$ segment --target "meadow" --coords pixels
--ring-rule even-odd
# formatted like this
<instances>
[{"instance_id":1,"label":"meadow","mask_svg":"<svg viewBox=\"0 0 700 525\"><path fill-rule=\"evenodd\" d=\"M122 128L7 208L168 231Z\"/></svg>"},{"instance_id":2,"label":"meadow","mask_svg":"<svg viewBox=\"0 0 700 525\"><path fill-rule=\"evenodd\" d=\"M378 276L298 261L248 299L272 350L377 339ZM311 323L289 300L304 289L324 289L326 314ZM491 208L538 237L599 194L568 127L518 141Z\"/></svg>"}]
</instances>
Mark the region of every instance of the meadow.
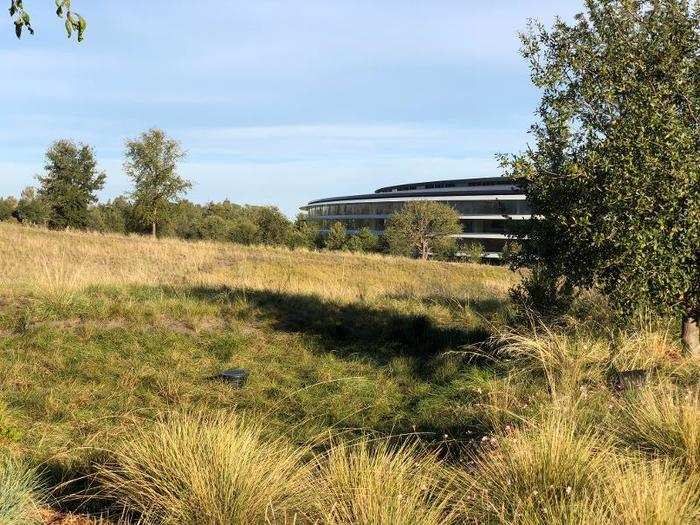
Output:
<instances>
[{"instance_id":1,"label":"meadow","mask_svg":"<svg viewBox=\"0 0 700 525\"><path fill-rule=\"evenodd\" d=\"M700 365L684 356L669 323L642 315L625 332L615 326L599 298L582 297L571 315L545 321L524 315L509 304L508 291L520 278L503 267L365 255L44 230L0 222L0 523L41 523L59 519L90 523L359 523L363 524L514 523L690 523L700 521ZM245 368L251 375L240 390L214 376L229 368Z\"/></svg>"}]
</instances>

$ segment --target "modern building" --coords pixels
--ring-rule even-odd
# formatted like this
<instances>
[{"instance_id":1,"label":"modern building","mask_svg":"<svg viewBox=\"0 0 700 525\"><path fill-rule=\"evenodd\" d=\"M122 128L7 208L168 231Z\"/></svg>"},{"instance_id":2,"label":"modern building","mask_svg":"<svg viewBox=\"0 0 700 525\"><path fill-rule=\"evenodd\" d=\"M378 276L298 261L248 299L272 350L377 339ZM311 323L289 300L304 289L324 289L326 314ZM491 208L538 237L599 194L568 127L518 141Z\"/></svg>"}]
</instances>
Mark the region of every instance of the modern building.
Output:
<instances>
[{"instance_id":1,"label":"modern building","mask_svg":"<svg viewBox=\"0 0 700 525\"><path fill-rule=\"evenodd\" d=\"M423 200L438 201L452 206L459 214L463 232L457 236L460 246L469 241L481 243L488 258L498 258L507 240L506 223L508 219L530 219L530 210L524 194L511 180L500 177L480 178L423 182L384 187L371 194L326 198L312 201L301 208L308 220L318 223L322 231L329 229L331 224L337 221L342 222L351 234L366 226L379 235L383 233L386 221L391 214L401 209L407 201Z\"/></svg>"}]
</instances>

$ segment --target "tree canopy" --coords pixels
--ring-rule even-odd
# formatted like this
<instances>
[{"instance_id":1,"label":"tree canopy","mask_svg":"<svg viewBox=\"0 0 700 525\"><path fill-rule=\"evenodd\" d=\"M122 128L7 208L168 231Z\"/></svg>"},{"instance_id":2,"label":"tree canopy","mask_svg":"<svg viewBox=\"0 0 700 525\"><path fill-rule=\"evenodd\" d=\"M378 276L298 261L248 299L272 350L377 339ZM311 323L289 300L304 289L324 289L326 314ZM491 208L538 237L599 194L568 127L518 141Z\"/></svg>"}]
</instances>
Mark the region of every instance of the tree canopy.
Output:
<instances>
[{"instance_id":1,"label":"tree canopy","mask_svg":"<svg viewBox=\"0 0 700 525\"><path fill-rule=\"evenodd\" d=\"M90 222L89 213L89 206L97 201L97 192L103 188L106 178L106 174L97 170L97 165L92 148L83 144L77 145L72 141L63 139L55 142L49 149L46 154L45 174L37 177L41 185L38 193L50 210L49 225L55 228L70 228L85 229Z\"/></svg>"},{"instance_id":2,"label":"tree canopy","mask_svg":"<svg viewBox=\"0 0 700 525\"><path fill-rule=\"evenodd\" d=\"M126 173L131 177L134 184L132 195L139 215L151 225L153 237L157 235L157 225L169 213L171 206L185 191L191 187L191 183L180 176L177 171L179 162L187 156L179 142L168 137L164 131L154 128L144 133L138 138L134 140L127 140L126 147L124 168Z\"/></svg>"},{"instance_id":3,"label":"tree canopy","mask_svg":"<svg viewBox=\"0 0 700 525\"><path fill-rule=\"evenodd\" d=\"M700 355L697 327L700 310L700 7L692 8L686 0L586 0L586 12L577 15L571 24L558 19L550 31L535 22L522 37L524 57L529 61L533 83L542 93L537 122L530 128L536 144L524 154L501 158L507 173L522 185L532 208L533 218L516 231L523 246L515 259L516 266L529 267L550 280L564 280L567 286L582 288L598 287L623 318L641 306L683 317L684 341Z\"/></svg>"},{"instance_id":4,"label":"tree canopy","mask_svg":"<svg viewBox=\"0 0 700 525\"><path fill-rule=\"evenodd\" d=\"M78 42L82 42L87 26L87 21L78 13L72 11L71 0L56 0L56 15L63 20L68 38L70 38L75 32ZM29 12L25 8L23 0L10 0L9 12L15 26L15 34L20 39L25 28L32 36L34 33Z\"/></svg>"},{"instance_id":5,"label":"tree canopy","mask_svg":"<svg viewBox=\"0 0 700 525\"><path fill-rule=\"evenodd\" d=\"M430 254L445 252L456 243L452 236L462 232L458 214L452 207L442 203L431 201L410 201L399 211L393 214L387 222L385 233L386 240L392 253L418 256L426 260Z\"/></svg>"}]
</instances>

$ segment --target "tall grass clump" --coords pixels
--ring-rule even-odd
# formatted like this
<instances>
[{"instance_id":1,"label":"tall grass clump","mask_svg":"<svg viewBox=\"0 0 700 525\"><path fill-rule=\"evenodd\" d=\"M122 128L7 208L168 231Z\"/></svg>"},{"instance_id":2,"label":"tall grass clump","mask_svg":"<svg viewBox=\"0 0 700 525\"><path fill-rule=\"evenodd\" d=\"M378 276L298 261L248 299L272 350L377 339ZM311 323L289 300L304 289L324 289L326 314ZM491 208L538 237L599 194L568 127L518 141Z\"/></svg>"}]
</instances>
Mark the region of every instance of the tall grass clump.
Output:
<instances>
[{"instance_id":1,"label":"tall grass clump","mask_svg":"<svg viewBox=\"0 0 700 525\"><path fill-rule=\"evenodd\" d=\"M234 523L263 523L271 521L271 516L293 514L302 502L301 497L309 482L308 471L304 461L306 449L292 446L282 438L265 441L260 423L251 424L237 416L224 415L209 419L199 416L180 415L134 433L131 438L113 451L113 462L99 468L98 478L103 494L125 510L138 515L142 523L165 523L227 525Z\"/></svg>"},{"instance_id":2,"label":"tall grass clump","mask_svg":"<svg viewBox=\"0 0 700 525\"><path fill-rule=\"evenodd\" d=\"M9 457L3 457L0 461L0 523L4 525L29 525L41 523L39 511L41 500L39 492L39 486L36 474L33 470L27 468Z\"/></svg>"},{"instance_id":3,"label":"tall grass clump","mask_svg":"<svg viewBox=\"0 0 700 525\"><path fill-rule=\"evenodd\" d=\"M622 402L616 422L616 433L621 442L631 447L656 456L669 458L692 472L697 472L700 467L700 391L697 387L687 390L669 385L650 385L633 396L629 397Z\"/></svg>"},{"instance_id":4,"label":"tall grass clump","mask_svg":"<svg viewBox=\"0 0 700 525\"><path fill-rule=\"evenodd\" d=\"M569 414L557 414L544 421L541 425L517 431L509 437L502 438L493 449L475 459L475 468L463 471L464 492L463 509L465 520L488 523L596 523L600 518L601 506L597 504L602 496L600 485L611 453L609 444L589 433L578 434Z\"/></svg>"},{"instance_id":5,"label":"tall grass clump","mask_svg":"<svg viewBox=\"0 0 700 525\"><path fill-rule=\"evenodd\" d=\"M655 524L683 524L700 522L700 485L698 476L685 478L666 461L645 461L630 459L626 461L621 459L610 464L607 473L607 494L610 522L622 525Z\"/></svg>"},{"instance_id":6,"label":"tall grass clump","mask_svg":"<svg viewBox=\"0 0 700 525\"><path fill-rule=\"evenodd\" d=\"M585 380L600 379L602 368L600 364L609 357L609 348L604 342L578 334L571 334L561 331L557 331L541 323L526 331L518 331L506 330L494 336L493 340L500 348L500 354L513 361L514 369L522 373L544 377L553 396L575 393Z\"/></svg>"},{"instance_id":7,"label":"tall grass clump","mask_svg":"<svg viewBox=\"0 0 700 525\"><path fill-rule=\"evenodd\" d=\"M420 452L416 446L408 445L393 447L384 440L373 442L363 439L355 443L335 443L329 451L316 459L317 470L314 485L310 493L312 508L312 521L331 525L351 524L364 525L441 525L455 522L452 507L453 494L447 489L447 470L434 455Z\"/></svg>"}]
</instances>

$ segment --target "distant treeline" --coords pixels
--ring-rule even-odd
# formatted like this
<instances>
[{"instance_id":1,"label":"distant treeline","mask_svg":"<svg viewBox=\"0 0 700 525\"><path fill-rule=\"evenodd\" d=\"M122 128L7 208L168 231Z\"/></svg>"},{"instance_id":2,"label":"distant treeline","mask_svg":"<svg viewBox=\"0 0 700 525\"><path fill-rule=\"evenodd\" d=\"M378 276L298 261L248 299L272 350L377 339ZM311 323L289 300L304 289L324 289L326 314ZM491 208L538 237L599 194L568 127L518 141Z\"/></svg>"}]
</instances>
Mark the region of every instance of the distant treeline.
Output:
<instances>
[{"instance_id":1,"label":"distant treeline","mask_svg":"<svg viewBox=\"0 0 700 525\"><path fill-rule=\"evenodd\" d=\"M291 221L275 207L265 206L239 205L228 201L198 204L185 199L170 205L167 216L158 223L159 236L196 240L206 240L237 243L247 245L259 244L316 249L324 248L366 252L379 251L384 247L376 235L366 228L355 235L348 235L340 223L334 227L331 235L323 235L317 226L298 217L295 221ZM65 225L69 228L107 233L130 234L151 234L151 226L144 222L134 203L127 196L121 196L104 203L89 205L86 224ZM0 221L10 221L51 227L51 208L35 188L30 187L24 190L19 198L12 197L0 198Z\"/></svg>"},{"instance_id":2,"label":"distant treeline","mask_svg":"<svg viewBox=\"0 0 700 525\"><path fill-rule=\"evenodd\" d=\"M98 168L93 148L65 139L54 142L45 153L44 173L37 176L38 188L27 187L19 197L0 198L0 221L14 220L24 224L39 225L54 229L69 229L124 234L149 234L153 236L238 243L246 245L267 245L364 252L384 252L400 255L455 259L458 248L453 235L461 231L458 214L451 207L437 203L416 203L392 215L383 236L379 237L367 227L349 234L341 222L333 223L328 231L321 232L316 222L305 220L301 214L293 223L275 207L240 205L228 201L197 204L183 198L193 184L178 174L178 165L186 155L179 142L171 138L162 130L154 128L125 143L124 168L133 185L132 192L101 204L96 196L104 187L107 175ZM479 244L469 249L473 260L480 260L483 250Z\"/></svg>"}]
</instances>

